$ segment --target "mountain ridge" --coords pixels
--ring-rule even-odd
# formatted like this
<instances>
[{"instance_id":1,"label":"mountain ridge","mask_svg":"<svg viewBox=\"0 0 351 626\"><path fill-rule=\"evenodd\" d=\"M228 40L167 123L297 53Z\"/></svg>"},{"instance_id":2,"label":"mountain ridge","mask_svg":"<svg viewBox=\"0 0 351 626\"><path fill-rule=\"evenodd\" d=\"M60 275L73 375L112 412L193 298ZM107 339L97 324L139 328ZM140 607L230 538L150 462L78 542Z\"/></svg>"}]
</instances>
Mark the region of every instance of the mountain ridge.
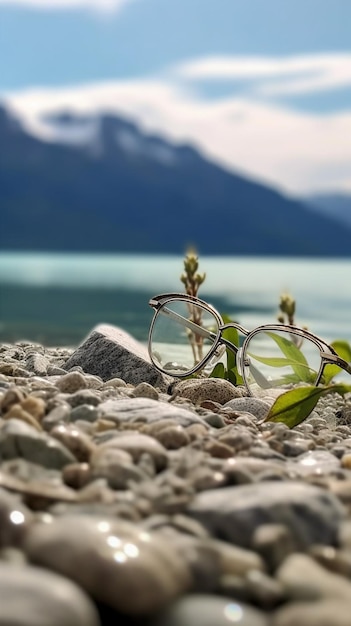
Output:
<instances>
[{"instance_id":1,"label":"mountain ridge","mask_svg":"<svg viewBox=\"0 0 351 626\"><path fill-rule=\"evenodd\" d=\"M313 210L322 214L331 216L336 220L337 220L351 227L351 194L343 193L334 193L314 194L305 198L304 199L305 204Z\"/></svg>"},{"instance_id":2,"label":"mountain ridge","mask_svg":"<svg viewBox=\"0 0 351 626\"><path fill-rule=\"evenodd\" d=\"M0 236L0 249L37 251L181 253L192 244L201 254L231 255L350 256L351 227L346 228L327 216L318 215L301 202L287 198L275 190L230 172L202 156L195 148L188 144L174 145L155 134L149 135L141 132L136 124L114 115L105 115L85 121L92 129L86 141L68 141L69 132L83 122L78 117L62 113L47 122L62 126L66 133L66 141L46 141L32 135L4 108L0 106L0 206L2 226Z\"/></svg>"}]
</instances>

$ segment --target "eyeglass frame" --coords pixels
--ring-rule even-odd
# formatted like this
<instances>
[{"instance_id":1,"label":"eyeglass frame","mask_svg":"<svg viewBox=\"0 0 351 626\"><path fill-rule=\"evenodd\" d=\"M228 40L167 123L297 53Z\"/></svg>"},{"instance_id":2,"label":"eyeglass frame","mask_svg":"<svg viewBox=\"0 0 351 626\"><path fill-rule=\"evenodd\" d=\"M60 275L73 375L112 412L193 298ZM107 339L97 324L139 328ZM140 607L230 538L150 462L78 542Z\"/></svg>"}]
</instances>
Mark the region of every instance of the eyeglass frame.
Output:
<instances>
[{"instance_id":1,"label":"eyeglass frame","mask_svg":"<svg viewBox=\"0 0 351 626\"><path fill-rule=\"evenodd\" d=\"M177 378L186 378L203 369L214 355L219 345L223 345L235 354L237 367L240 372L249 395L253 395L246 374L246 367L251 363L245 362L246 348L252 338L259 332L272 331L283 331L311 341L319 350L321 363L313 386L317 387L322 379L324 369L326 365L331 364L336 365L351 375L351 365L339 356L333 347L316 335L309 331L296 326L281 323L261 325L250 331L244 328L241 324L234 322L225 323L217 310L204 300L188 294L176 293L169 293L153 296L148 303L155 312L151 322L148 337L148 351L152 363L159 371ZM202 328L193 322L182 317L184 325L193 330L196 325L195 332L199 334L200 327L202 336L213 339L213 344L205 357L191 369L184 373L170 374L156 363L151 350L153 328L161 308L171 301L180 301L193 303L214 316L218 324L217 334ZM240 348L223 337L223 331L230 328L234 328L246 338Z\"/></svg>"}]
</instances>

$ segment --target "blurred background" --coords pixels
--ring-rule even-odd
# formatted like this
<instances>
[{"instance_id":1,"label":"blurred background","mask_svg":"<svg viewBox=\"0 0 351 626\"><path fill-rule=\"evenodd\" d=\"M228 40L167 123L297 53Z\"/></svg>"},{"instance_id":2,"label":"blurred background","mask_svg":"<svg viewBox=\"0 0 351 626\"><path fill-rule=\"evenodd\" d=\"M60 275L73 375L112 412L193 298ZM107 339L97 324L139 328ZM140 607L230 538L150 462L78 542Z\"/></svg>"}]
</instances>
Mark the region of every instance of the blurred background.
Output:
<instances>
[{"instance_id":1,"label":"blurred background","mask_svg":"<svg viewBox=\"0 0 351 626\"><path fill-rule=\"evenodd\" d=\"M77 345L97 322L115 323L145 342L151 315L147 299L162 291L184 291L179 279L187 249L194 248L199 255L200 269L208 275L198 294L248 327L276 320L280 292L291 292L297 301L297 321L328 339L351 338L351 45L350 41L351 3L347 0L295 0L293 4L272 0L53 0L0 0L0 340L7 342L25 339L51 345Z\"/></svg>"}]
</instances>

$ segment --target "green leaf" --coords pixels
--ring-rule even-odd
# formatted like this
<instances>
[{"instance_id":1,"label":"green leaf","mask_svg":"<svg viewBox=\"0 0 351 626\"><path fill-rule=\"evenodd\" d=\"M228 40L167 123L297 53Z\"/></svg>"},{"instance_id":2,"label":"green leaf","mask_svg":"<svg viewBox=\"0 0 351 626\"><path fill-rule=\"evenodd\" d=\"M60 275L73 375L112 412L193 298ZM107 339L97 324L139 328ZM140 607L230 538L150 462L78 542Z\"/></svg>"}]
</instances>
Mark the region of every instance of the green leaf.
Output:
<instances>
[{"instance_id":1,"label":"green leaf","mask_svg":"<svg viewBox=\"0 0 351 626\"><path fill-rule=\"evenodd\" d=\"M236 354L231 350L227 348L226 351L227 363L227 367L226 378L235 385L243 385L243 380L239 373L237 369L236 362ZM223 330L222 334L223 338L231 342L235 346L239 348L240 344L239 334L237 329L231 327ZM225 324L231 323L231 319L227 316L225 314L222 318Z\"/></svg>"},{"instance_id":2,"label":"green leaf","mask_svg":"<svg viewBox=\"0 0 351 626\"><path fill-rule=\"evenodd\" d=\"M225 377L225 368L223 363L217 363L209 376L210 377L220 378L224 379Z\"/></svg>"},{"instance_id":3,"label":"green leaf","mask_svg":"<svg viewBox=\"0 0 351 626\"><path fill-rule=\"evenodd\" d=\"M223 338L231 342L234 346L239 347L239 334L236 328L225 328L222 333ZM233 351L227 349L227 366L228 370L236 368L236 356ZM230 323L230 321L225 321L230 318L225 317L224 322L226 323Z\"/></svg>"},{"instance_id":4,"label":"green leaf","mask_svg":"<svg viewBox=\"0 0 351 626\"><path fill-rule=\"evenodd\" d=\"M282 352L291 362L290 364L296 375L298 375L301 381L309 382L310 377L310 369L306 359L301 350L297 347L293 341L291 341L280 335L275 333L267 332L266 334L270 337L275 341Z\"/></svg>"},{"instance_id":5,"label":"green leaf","mask_svg":"<svg viewBox=\"0 0 351 626\"><path fill-rule=\"evenodd\" d=\"M351 345L347 341L339 339L340 340L335 340L330 344L341 358L345 360L347 362L351 362Z\"/></svg>"},{"instance_id":6,"label":"green leaf","mask_svg":"<svg viewBox=\"0 0 351 626\"><path fill-rule=\"evenodd\" d=\"M290 428L295 427L307 418L314 408L322 395L326 395L330 393L338 393L341 395L351 391L351 385L340 384L338 385L330 385L326 387L319 387L311 386L295 388L284 393L279 396L274 403L264 421L275 422L283 422Z\"/></svg>"},{"instance_id":7,"label":"green leaf","mask_svg":"<svg viewBox=\"0 0 351 626\"><path fill-rule=\"evenodd\" d=\"M351 362L351 348L350 344L346 341L342 340L335 340L330 344L341 358L347 362ZM323 382L326 384L330 383L333 378L339 374L343 370L339 366L331 364L327 364L324 369L323 376Z\"/></svg>"},{"instance_id":8,"label":"green leaf","mask_svg":"<svg viewBox=\"0 0 351 626\"><path fill-rule=\"evenodd\" d=\"M316 380L317 376L317 372L307 365L302 377L302 370L305 366L295 361L282 357L263 357L250 353L249 354L250 357L271 367L281 368L290 366L294 373L286 374L280 379L275 380L274 386L282 385L288 382L303 382L313 384Z\"/></svg>"},{"instance_id":9,"label":"green leaf","mask_svg":"<svg viewBox=\"0 0 351 626\"><path fill-rule=\"evenodd\" d=\"M291 359L283 357L265 357L256 355L250 352L249 356L255 360L270 366L279 368L280 367L293 366L300 366L299 361L294 361ZM307 367L308 369L308 364Z\"/></svg>"},{"instance_id":10,"label":"green leaf","mask_svg":"<svg viewBox=\"0 0 351 626\"><path fill-rule=\"evenodd\" d=\"M227 371L227 380L229 380L232 384L236 386L238 385L242 385L243 383L242 379L238 373L236 368Z\"/></svg>"}]
</instances>

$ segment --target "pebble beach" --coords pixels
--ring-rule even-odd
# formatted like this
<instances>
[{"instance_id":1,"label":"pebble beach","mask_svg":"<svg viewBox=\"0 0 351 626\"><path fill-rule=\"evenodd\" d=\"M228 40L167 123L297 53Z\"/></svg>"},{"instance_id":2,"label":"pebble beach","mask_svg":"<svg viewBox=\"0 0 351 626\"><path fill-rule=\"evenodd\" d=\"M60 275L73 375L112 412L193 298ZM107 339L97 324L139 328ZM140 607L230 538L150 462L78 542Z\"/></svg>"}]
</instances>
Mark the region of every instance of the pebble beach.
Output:
<instances>
[{"instance_id":1,"label":"pebble beach","mask_svg":"<svg viewBox=\"0 0 351 626\"><path fill-rule=\"evenodd\" d=\"M0 346L0 626L95 626L145 624L149 626L221 626L235 624L242 626L349 626L351 622L351 397L334 395L321 399L309 417L294 429L264 421L270 406L269 398L249 398L244 390L220 379L169 380L151 366L143 347L119 329L98 326L77 349L48 347L25 341Z\"/></svg>"}]
</instances>

